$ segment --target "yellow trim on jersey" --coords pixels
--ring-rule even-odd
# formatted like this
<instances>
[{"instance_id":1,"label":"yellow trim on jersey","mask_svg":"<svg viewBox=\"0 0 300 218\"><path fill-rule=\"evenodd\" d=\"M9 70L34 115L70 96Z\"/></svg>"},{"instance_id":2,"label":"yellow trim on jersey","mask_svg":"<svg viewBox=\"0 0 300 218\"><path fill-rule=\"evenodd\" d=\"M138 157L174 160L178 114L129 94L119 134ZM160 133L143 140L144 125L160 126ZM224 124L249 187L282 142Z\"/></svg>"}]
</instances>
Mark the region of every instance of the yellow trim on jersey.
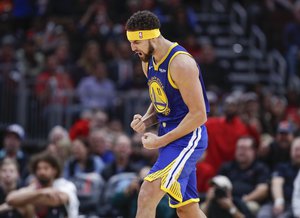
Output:
<instances>
[{"instance_id":1,"label":"yellow trim on jersey","mask_svg":"<svg viewBox=\"0 0 300 218\"><path fill-rule=\"evenodd\" d=\"M175 205L171 204L170 198L169 201L169 206L172 208L176 208L184 206L191 203L197 203L201 200L198 198L194 198L190 199L186 201L179 203Z\"/></svg>"},{"instance_id":2,"label":"yellow trim on jersey","mask_svg":"<svg viewBox=\"0 0 300 218\"><path fill-rule=\"evenodd\" d=\"M182 51L178 51L174 53L169 62L167 76L168 76L168 80L172 87L176 89L178 89L177 85L175 84L171 76L170 69L170 64L173 59L179 54L185 54L190 56L191 57L192 57L191 54L187 53L189 52Z\"/></svg>"},{"instance_id":3,"label":"yellow trim on jersey","mask_svg":"<svg viewBox=\"0 0 300 218\"><path fill-rule=\"evenodd\" d=\"M135 41L146 40L156 38L160 36L160 30L158 29L154 29L150 30L144 30L132 31L128 31L126 32L127 36L127 39L131 41Z\"/></svg>"},{"instance_id":4,"label":"yellow trim on jersey","mask_svg":"<svg viewBox=\"0 0 300 218\"><path fill-rule=\"evenodd\" d=\"M179 44L177 43L175 43L171 46L170 47L167 52L165 56L156 64L155 64L153 60L153 62L154 70L158 71L158 69L161 63L166 59L173 48Z\"/></svg>"},{"instance_id":5,"label":"yellow trim on jersey","mask_svg":"<svg viewBox=\"0 0 300 218\"><path fill-rule=\"evenodd\" d=\"M167 166L163 169L148 175L143 179L150 182L151 182L159 178L161 178L161 184L160 188L171 196L179 202L182 202L183 198L181 192L181 188L180 184L177 180L180 174L181 174L181 169L179 172L175 177L175 182L174 180L169 189L164 186L167 181L166 180L171 169L176 160L176 159L173 161Z\"/></svg>"}]
</instances>

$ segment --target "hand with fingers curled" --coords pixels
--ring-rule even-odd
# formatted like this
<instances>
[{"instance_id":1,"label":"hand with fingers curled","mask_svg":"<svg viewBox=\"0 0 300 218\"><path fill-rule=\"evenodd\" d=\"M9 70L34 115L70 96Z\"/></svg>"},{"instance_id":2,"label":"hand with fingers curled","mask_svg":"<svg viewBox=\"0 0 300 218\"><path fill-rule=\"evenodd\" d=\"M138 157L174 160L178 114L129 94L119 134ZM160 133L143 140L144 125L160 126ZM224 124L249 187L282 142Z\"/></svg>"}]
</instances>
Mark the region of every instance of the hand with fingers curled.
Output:
<instances>
[{"instance_id":1,"label":"hand with fingers curled","mask_svg":"<svg viewBox=\"0 0 300 218\"><path fill-rule=\"evenodd\" d=\"M145 129L146 129L146 125L142 118L144 118L139 114L135 114L132 121L130 125L133 130L139 133L144 133Z\"/></svg>"},{"instance_id":2,"label":"hand with fingers curled","mask_svg":"<svg viewBox=\"0 0 300 218\"><path fill-rule=\"evenodd\" d=\"M156 149L162 147L162 143L160 141L161 137L157 136L157 135L150 132L146 132L142 137L142 143L145 148L150 149Z\"/></svg>"}]
</instances>

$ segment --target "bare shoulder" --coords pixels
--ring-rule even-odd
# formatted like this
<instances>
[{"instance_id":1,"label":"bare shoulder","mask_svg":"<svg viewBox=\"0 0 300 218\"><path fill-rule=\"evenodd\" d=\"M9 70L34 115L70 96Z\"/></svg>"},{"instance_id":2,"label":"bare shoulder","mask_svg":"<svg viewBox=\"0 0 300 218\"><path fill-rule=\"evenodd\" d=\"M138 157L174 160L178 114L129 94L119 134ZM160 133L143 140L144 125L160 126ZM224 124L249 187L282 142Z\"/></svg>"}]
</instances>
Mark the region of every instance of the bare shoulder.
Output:
<instances>
[{"instance_id":1,"label":"bare shoulder","mask_svg":"<svg viewBox=\"0 0 300 218\"><path fill-rule=\"evenodd\" d=\"M174 57L170 64L170 70L172 78L176 80L177 77L182 77L188 75L193 77L193 75L198 77L199 72L198 69L196 62L190 55L186 54L178 54L178 55Z\"/></svg>"}]
</instances>

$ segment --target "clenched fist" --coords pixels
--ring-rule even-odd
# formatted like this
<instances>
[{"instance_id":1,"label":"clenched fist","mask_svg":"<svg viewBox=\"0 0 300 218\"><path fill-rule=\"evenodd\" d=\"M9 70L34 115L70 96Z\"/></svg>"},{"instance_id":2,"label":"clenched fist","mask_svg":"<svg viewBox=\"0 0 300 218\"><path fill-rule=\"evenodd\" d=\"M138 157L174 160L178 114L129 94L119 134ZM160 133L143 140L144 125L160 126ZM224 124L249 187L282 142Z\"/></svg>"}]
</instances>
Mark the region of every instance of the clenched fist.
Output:
<instances>
[{"instance_id":1,"label":"clenched fist","mask_svg":"<svg viewBox=\"0 0 300 218\"><path fill-rule=\"evenodd\" d=\"M142 143L145 148L150 149L155 149L160 147L159 141L160 137L155 134L151 133L152 132L149 132L145 133L142 137Z\"/></svg>"}]
</instances>

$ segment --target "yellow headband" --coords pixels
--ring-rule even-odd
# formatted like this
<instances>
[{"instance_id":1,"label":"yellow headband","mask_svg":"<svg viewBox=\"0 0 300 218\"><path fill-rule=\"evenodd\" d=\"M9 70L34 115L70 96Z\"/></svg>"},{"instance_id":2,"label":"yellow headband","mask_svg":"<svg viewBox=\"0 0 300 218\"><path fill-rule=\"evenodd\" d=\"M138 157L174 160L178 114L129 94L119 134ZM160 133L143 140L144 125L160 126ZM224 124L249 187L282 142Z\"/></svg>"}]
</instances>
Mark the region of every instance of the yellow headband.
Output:
<instances>
[{"instance_id":1,"label":"yellow headband","mask_svg":"<svg viewBox=\"0 0 300 218\"><path fill-rule=\"evenodd\" d=\"M133 41L140 40L144 40L156 38L159 36L160 36L160 30L158 29L154 29L150 30L146 30L132 31L127 31L127 36L128 40Z\"/></svg>"}]
</instances>

